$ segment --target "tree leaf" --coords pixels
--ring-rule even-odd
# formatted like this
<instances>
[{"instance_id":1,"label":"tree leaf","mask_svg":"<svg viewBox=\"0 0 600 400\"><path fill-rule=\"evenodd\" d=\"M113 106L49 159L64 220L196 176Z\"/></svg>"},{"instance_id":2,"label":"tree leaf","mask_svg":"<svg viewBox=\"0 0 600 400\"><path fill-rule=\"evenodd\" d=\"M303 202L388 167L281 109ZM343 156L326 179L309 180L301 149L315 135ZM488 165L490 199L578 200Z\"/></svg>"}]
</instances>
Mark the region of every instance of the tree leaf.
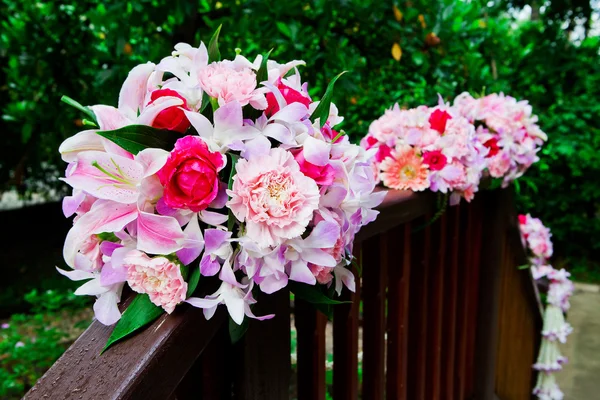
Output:
<instances>
[{"instance_id":1,"label":"tree leaf","mask_svg":"<svg viewBox=\"0 0 600 400\"><path fill-rule=\"evenodd\" d=\"M330 107L333 95L333 90L335 82L347 71L343 71L331 80L328 86L324 95L321 99L316 109L315 109L309 119L313 122L318 118L320 119L320 127L323 127L327 121L329 115Z\"/></svg>"},{"instance_id":2,"label":"tree leaf","mask_svg":"<svg viewBox=\"0 0 600 400\"><path fill-rule=\"evenodd\" d=\"M351 303L351 301L341 301L335 300L329 297L324 293L320 290L319 286L306 284L292 281L289 281L288 284L291 292L298 298L313 304L338 304Z\"/></svg>"},{"instance_id":3,"label":"tree leaf","mask_svg":"<svg viewBox=\"0 0 600 400\"><path fill-rule=\"evenodd\" d=\"M191 267L191 271L189 275L188 283L188 287L186 295L186 297L190 297L193 293L197 287L200 279L200 270L199 266L194 266L196 267Z\"/></svg>"},{"instance_id":4,"label":"tree leaf","mask_svg":"<svg viewBox=\"0 0 600 400\"><path fill-rule=\"evenodd\" d=\"M239 325L229 316L229 331L231 343L234 344L241 340L244 335L248 329L249 323L248 318L244 318L244 319L241 325Z\"/></svg>"},{"instance_id":5,"label":"tree leaf","mask_svg":"<svg viewBox=\"0 0 600 400\"><path fill-rule=\"evenodd\" d=\"M127 308L120 319L117 323L102 352L106 351L114 343L124 338L147 325L155 320L164 313L163 309L153 304L150 300L148 294L137 294L131 303Z\"/></svg>"},{"instance_id":6,"label":"tree leaf","mask_svg":"<svg viewBox=\"0 0 600 400\"><path fill-rule=\"evenodd\" d=\"M96 133L110 140L125 150L135 155L146 148L158 148L170 151L174 148L175 142L182 137L178 132L155 128L143 125L130 125L115 130L107 131L98 131Z\"/></svg>"},{"instance_id":7,"label":"tree leaf","mask_svg":"<svg viewBox=\"0 0 600 400\"><path fill-rule=\"evenodd\" d=\"M215 32L210 40L208 48L208 63L216 62L221 60L221 55L219 50L218 43L219 36L222 26L223 25L219 25L219 26Z\"/></svg>"}]
</instances>

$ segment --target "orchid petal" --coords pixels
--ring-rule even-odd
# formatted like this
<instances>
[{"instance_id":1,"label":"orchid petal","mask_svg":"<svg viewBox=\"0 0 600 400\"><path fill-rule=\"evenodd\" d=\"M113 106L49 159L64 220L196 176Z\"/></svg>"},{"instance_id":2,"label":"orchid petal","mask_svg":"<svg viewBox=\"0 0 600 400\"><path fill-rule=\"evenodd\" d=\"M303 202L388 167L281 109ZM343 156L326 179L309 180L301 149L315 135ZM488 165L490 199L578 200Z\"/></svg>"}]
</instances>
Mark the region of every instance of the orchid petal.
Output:
<instances>
[{"instance_id":1,"label":"orchid petal","mask_svg":"<svg viewBox=\"0 0 600 400\"><path fill-rule=\"evenodd\" d=\"M64 216L68 218L69 217L76 213L76 212L79 207L83 202L86 197L86 193L80 190L75 190L72 196L65 196L62 203L62 208Z\"/></svg>"},{"instance_id":2,"label":"orchid petal","mask_svg":"<svg viewBox=\"0 0 600 400\"><path fill-rule=\"evenodd\" d=\"M197 217L192 217L192 218L184 230L185 240L183 244L184 248L178 251L177 255L181 262L186 266L198 258L204 247L204 241Z\"/></svg>"},{"instance_id":3,"label":"orchid petal","mask_svg":"<svg viewBox=\"0 0 600 400\"><path fill-rule=\"evenodd\" d=\"M205 224L216 226L224 224L228 219L228 215L215 212L213 212L204 210L199 213L199 217Z\"/></svg>"},{"instance_id":4,"label":"orchid petal","mask_svg":"<svg viewBox=\"0 0 600 400\"><path fill-rule=\"evenodd\" d=\"M321 249L305 248L302 252L302 258L306 261L322 267L334 267L337 263L335 259L332 255Z\"/></svg>"},{"instance_id":5,"label":"orchid petal","mask_svg":"<svg viewBox=\"0 0 600 400\"><path fill-rule=\"evenodd\" d=\"M299 121L308 115L308 109L304 104L297 102L288 105L282 108L269 119L276 122L278 120L290 123Z\"/></svg>"},{"instance_id":6,"label":"orchid petal","mask_svg":"<svg viewBox=\"0 0 600 400\"><path fill-rule=\"evenodd\" d=\"M283 287L287 286L288 282L288 277L284 274L280 274L280 276L276 276L276 274L271 274L263 279L261 283L260 282L260 287L261 291L267 294L271 294L283 288Z\"/></svg>"},{"instance_id":7,"label":"orchid petal","mask_svg":"<svg viewBox=\"0 0 600 400\"><path fill-rule=\"evenodd\" d=\"M217 299L199 298L193 297L189 297L185 302L195 307L205 309L215 307L221 302Z\"/></svg>"},{"instance_id":8,"label":"orchid petal","mask_svg":"<svg viewBox=\"0 0 600 400\"><path fill-rule=\"evenodd\" d=\"M121 313L117 305L120 301L120 289L117 291L109 291L101 295L96 301L93 307L95 316L98 321L105 325L111 325L117 322L121 317Z\"/></svg>"},{"instance_id":9,"label":"orchid petal","mask_svg":"<svg viewBox=\"0 0 600 400\"><path fill-rule=\"evenodd\" d=\"M219 272L221 265L217 259L213 259L210 255L205 253L201 260L200 265L200 271L203 276L213 276Z\"/></svg>"},{"instance_id":10,"label":"orchid petal","mask_svg":"<svg viewBox=\"0 0 600 400\"><path fill-rule=\"evenodd\" d=\"M296 260L291 263L291 267L289 277L289 279L299 282L305 283L311 285L316 285L316 279L308 267L307 262L302 260Z\"/></svg>"},{"instance_id":11,"label":"orchid petal","mask_svg":"<svg viewBox=\"0 0 600 400\"><path fill-rule=\"evenodd\" d=\"M203 115L199 113L190 111L184 110L184 112L190 123L202 138L208 139L212 139L214 129L213 126L207 118Z\"/></svg>"},{"instance_id":12,"label":"orchid petal","mask_svg":"<svg viewBox=\"0 0 600 400\"><path fill-rule=\"evenodd\" d=\"M220 107L215 111L214 116L215 126L218 131L226 131L240 128L243 124L243 119L242 108L239 102L234 100Z\"/></svg>"},{"instance_id":13,"label":"orchid petal","mask_svg":"<svg viewBox=\"0 0 600 400\"><path fill-rule=\"evenodd\" d=\"M310 163L319 166L326 166L329 162L329 156L331 148L331 144L314 138L309 136L306 139L303 145L303 150L304 158Z\"/></svg>"},{"instance_id":14,"label":"orchid petal","mask_svg":"<svg viewBox=\"0 0 600 400\"><path fill-rule=\"evenodd\" d=\"M99 295L106 292L110 289L100 284L100 279L96 278L89 281L85 283L77 289L75 290L74 295Z\"/></svg>"},{"instance_id":15,"label":"orchid petal","mask_svg":"<svg viewBox=\"0 0 600 400\"><path fill-rule=\"evenodd\" d=\"M224 231L219 229L206 229L204 233L205 237L205 248L207 253L212 253L219 249L224 242L230 238L232 233L228 231Z\"/></svg>"},{"instance_id":16,"label":"orchid petal","mask_svg":"<svg viewBox=\"0 0 600 400\"><path fill-rule=\"evenodd\" d=\"M62 275L67 277L68 278L73 281L77 281L89 279L93 279L96 275L91 272L88 271L74 270L69 271L61 269L57 267L56 266L57 271Z\"/></svg>"},{"instance_id":17,"label":"orchid petal","mask_svg":"<svg viewBox=\"0 0 600 400\"><path fill-rule=\"evenodd\" d=\"M340 228L338 224L334 222L324 221L320 221L313 229L311 233L303 242L303 247L321 248L332 248L337 241L340 235Z\"/></svg>"}]
</instances>

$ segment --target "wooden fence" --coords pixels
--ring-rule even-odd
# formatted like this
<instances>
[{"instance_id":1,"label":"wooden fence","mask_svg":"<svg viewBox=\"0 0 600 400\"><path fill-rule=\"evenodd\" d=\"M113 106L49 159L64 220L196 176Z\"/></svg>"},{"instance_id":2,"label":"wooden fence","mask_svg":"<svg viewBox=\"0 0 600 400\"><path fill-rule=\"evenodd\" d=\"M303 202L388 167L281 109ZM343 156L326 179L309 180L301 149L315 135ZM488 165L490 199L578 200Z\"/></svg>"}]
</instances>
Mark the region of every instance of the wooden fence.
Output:
<instances>
[{"instance_id":1,"label":"wooden fence","mask_svg":"<svg viewBox=\"0 0 600 400\"><path fill-rule=\"evenodd\" d=\"M163 316L142 332L100 354L112 328L94 322L27 394L25 399L249 399L275 399L324 400L326 395L326 341L333 340L333 396L335 400L366 399L447 399L508 400L529 399L535 374L531 368L538 345L541 317L539 302L530 272L516 268L525 262L525 255L518 234L511 192L503 190L479 193L472 204L452 207L434 224L425 224L434 211L434 197L430 194L390 192L380 207L381 213L377 220L363 229L355 242L355 254L362 262L362 275L355 294L343 294L353 303L334 306L332 337L327 337L327 318L308 304L296 300L291 311L288 291L284 290L259 300L257 313L277 313L274 319L261 322L252 320L244 339L232 346L229 341L226 312L220 308L210 322L204 319L200 310L185 306L170 316ZM292 370L290 358L290 313L297 329L297 366Z\"/></svg>"}]
</instances>

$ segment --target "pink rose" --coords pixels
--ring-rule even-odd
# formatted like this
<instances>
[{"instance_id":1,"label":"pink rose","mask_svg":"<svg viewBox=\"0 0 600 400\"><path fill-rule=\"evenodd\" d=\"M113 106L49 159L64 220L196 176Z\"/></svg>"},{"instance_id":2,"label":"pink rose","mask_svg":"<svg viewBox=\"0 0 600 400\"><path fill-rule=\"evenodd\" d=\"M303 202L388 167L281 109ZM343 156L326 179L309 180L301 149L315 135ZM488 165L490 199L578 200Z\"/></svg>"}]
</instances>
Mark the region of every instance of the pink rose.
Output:
<instances>
[{"instance_id":1,"label":"pink rose","mask_svg":"<svg viewBox=\"0 0 600 400\"><path fill-rule=\"evenodd\" d=\"M447 121L452 118L447 112L442 110L436 109L430 114L429 121L431 128L437 131L441 134L445 133L446 125Z\"/></svg>"},{"instance_id":2,"label":"pink rose","mask_svg":"<svg viewBox=\"0 0 600 400\"><path fill-rule=\"evenodd\" d=\"M124 261L124 265L127 269L127 281L130 287L137 293L148 294L152 303L163 308L169 315L175 308L175 306L186 299L187 285L181 274L180 267L175 263L164 257L158 257L150 258L146 254L136 250L134 250L126 254Z\"/></svg>"},{"instance_id":3,"label":"pink rose","mask_svg":"<svg viewBox=\"0 0 600 400\"><path fill-rule=\"evenodd\" d=\"M319 198L319 189L315 181L302 173L299 165L293 157L291 153L281 148L275 148L270 150L268 155L248 160L240 159L236 165L236 173L232 189L227 191L231 198L227 205L238 220L246 223L247 236L263 248L280 244L287 239L295 238L303 234L313 217L314 211L318 208Z\"/></svg>"},{"instance_id":4,"label":"pink rose","mask_svg":"<svg viewBox=\"0 0 600 400\"><path fill-rule=\"evenodd\" d=\"M176 131L181 133L185 133L189 127L190 123L185 115L184 110L189 110L186 99L177 92L170 89L161 89L151 92L151 101L153 102L159 98L168 96L169 97L177 97L183 101L183 105L170 107L162 111L157 115L152 124L153 127L161 129L166 129Z\"/></svg>"},{"instance_id":5,"label":"pink rose","mask_svg":"<svg viewBox=\"0 0 600 400\"><path fill-rule=\"evenodd\" d=\"M308 108L312 100L306 95L286 85L279 79L277 83L277 87L280 91L283 97L288 105L297 102L303 104ZM265 111L266 116L269 117L278 112L280 108L275 96L272 92L266 93L266 98L268 106Z\"/></svg>"},{"instance_id":6,"label":"pink rose","mask_svg":"<svg viewBox=\"0 0 600 400\"><path fill-rule=\"evenodd\" d=\"M295 159L298 163L302 172L305 175L315 180L318 185L324 186L328 186L332 184L334 180L335 176L335 171L333 167L329 164L322 166L318 166L311 163L305 160L303 150L300 150L294 155Z\"/></svg>"},{"instance_id":7,"label":"pink rose","mask_svg":"<svg viewBox=\"0 0 600 400\"><path fill-rule=\"evenodd\" d=\"M216 198L219 190L219 180L218 173L225 165L223 157L219 152L211 152L204 140L197 136L187 136L178 140L165 165L157 174L164 188L164 201L169 207L179 209L189 209L196 212L206 209L211 202Z\"/></svg>"}]
</instances>

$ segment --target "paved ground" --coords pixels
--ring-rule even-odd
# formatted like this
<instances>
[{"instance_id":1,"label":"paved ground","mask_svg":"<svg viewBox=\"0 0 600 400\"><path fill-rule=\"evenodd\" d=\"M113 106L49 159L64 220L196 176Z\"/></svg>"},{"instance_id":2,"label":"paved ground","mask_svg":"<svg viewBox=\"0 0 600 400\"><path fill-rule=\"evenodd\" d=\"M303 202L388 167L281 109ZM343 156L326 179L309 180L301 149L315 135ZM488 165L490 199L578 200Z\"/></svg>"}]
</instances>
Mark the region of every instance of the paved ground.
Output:
<instances>
[{"instance_id":1,"label":"paved ground","mask_svg":"<svg viewBox=\"0 0 600 400\"><path fill-rule=\"evenodd\" d=\"M571 309L567 317L569 322L575 330L568 338L568 342L562 346L563 354L569 358L569 362L557 376L558 382L565 395L565 400L589 400L600 399L600 286L575 283L577 289L571 300Z\"/></svg>"}]
</instances>

